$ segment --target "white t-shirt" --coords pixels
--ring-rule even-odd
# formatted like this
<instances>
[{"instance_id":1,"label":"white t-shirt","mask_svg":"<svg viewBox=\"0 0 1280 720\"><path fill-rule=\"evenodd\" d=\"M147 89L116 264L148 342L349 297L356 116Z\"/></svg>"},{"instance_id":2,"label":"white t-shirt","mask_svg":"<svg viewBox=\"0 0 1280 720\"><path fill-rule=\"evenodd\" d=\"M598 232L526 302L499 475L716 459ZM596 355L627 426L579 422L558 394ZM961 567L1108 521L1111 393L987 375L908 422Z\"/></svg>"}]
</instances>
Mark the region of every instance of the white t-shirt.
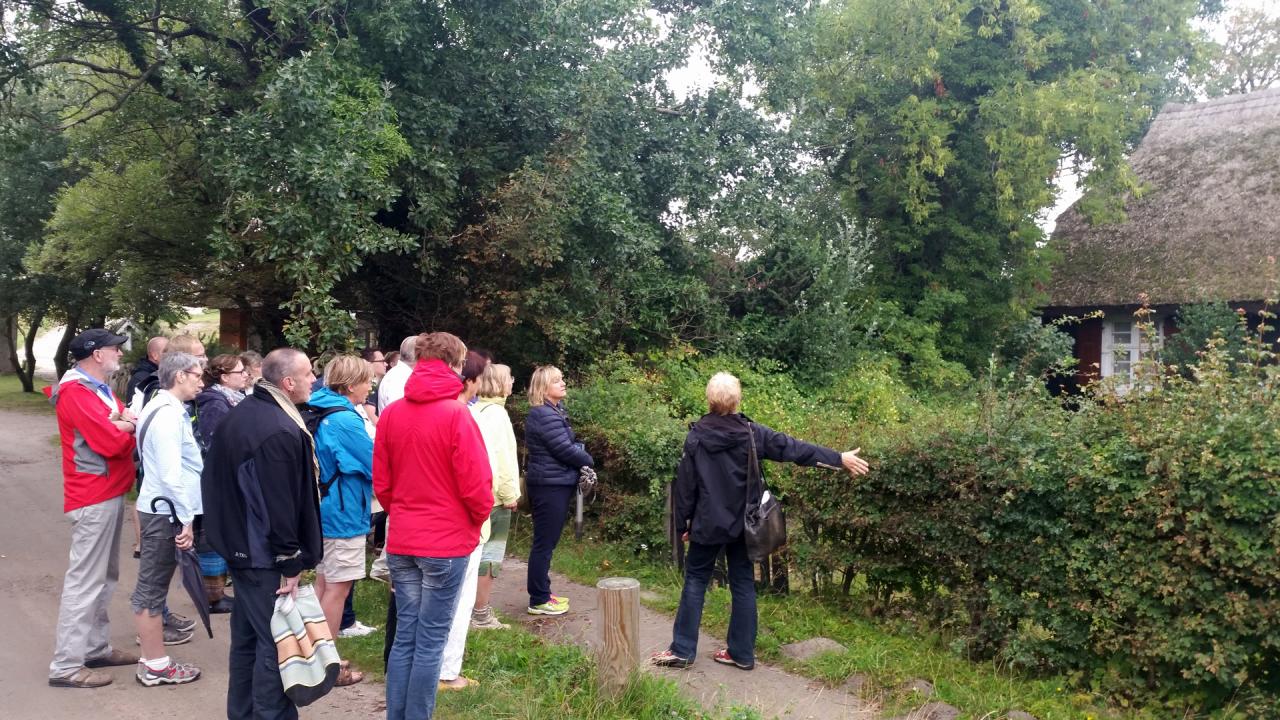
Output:
<instances>
[{"instance_id":1,"label":"white t-shirt","mask_svg":"<svg viewBox=\"0 0 1280 720\"><path fill-rule=\"evenodd\" d=\"M385 374L378 387L378 404L379 412L384 411L392 402L401 399L404 395L407 382L414 368L403 362L399 362Z\"/></svg>"}]
</instances>

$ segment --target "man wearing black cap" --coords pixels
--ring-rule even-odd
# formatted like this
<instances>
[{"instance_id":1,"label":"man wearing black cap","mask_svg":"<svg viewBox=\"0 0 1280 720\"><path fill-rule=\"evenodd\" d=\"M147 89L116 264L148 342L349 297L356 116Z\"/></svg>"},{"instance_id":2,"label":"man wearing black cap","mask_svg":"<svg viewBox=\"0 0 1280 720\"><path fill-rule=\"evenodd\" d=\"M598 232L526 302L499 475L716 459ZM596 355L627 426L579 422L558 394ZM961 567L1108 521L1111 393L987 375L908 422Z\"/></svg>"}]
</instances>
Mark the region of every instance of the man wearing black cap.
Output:
<instances>
[{"instance_id":1,"label":"man wearing black cap","mask_svg":"<svg viewBox=\"0 0 1280 720\"><path fill-rule=\"evenodd\" d=\"M56 409L62 452L64 484L64 512L72 524L70 564L64 579L56 633L56 646L48 681L51 686L83 688L99 687L113 682L111 676L93 668L137 664L137 655L110 647L108 608L119 574L119 550L125 495L134 482L134 418L110 389L108 380L119 367L125 338L102 329L88 329L71 341L70 351L78 363L62 377L56 388L46 390Z\"/></svg>"}]
</instances>

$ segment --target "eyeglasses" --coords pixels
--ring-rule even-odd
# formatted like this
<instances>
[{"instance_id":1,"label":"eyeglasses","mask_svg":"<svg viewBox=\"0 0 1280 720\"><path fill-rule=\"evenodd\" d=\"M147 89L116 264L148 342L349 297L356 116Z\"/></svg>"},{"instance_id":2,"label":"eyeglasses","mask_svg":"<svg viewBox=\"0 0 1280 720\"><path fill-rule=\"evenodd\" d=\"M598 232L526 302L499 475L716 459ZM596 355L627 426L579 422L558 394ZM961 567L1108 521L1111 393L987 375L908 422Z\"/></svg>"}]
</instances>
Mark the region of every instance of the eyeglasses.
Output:
<instances>
[{"instance_id":1,"label":"eyeglasses","mask_svg":"<svg viewBox=\"0 0 1280 720\"><path fill-rule=\"evenodd\" d=\"M223 375L242 374L247 374L248 370L241 369L239 370L224 371Z\"/></svg>"},{"instance_id":2,"label":"eyeglasses","mask_svg":"<svg viewBox=\"0 0 1280 720\"><path fill-rule=\"evenodd\" d=\"M202 371L196 370L184 370L183 372L187 374L199 377L203 375Z\"/></svg>"}]
</instances>

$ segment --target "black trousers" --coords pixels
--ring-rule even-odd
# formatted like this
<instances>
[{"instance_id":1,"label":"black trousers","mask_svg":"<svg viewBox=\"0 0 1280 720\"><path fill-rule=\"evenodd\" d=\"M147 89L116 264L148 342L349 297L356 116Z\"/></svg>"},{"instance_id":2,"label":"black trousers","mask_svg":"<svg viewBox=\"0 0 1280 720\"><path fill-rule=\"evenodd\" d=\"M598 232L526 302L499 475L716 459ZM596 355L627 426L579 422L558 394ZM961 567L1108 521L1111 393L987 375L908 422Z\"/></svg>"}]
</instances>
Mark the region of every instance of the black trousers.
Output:
<instances>
[{"instance_id":1,"label":"black trousers","mask_svg":"<svg viewBox=\"0 0 1280 720\"><path fill-rule=\"evenodd\" d=\"M396 596L394 592L390 590L390 585L388 582L388 605L387 616L385 622L384 645L384 673L385 671L391 649L394 644L397 626L397 607Z\"/></svg>"},{"instance_id":2,"label":"black trousers","mask_svg":"<svg viewBox=\"0 0 1280 720\"><path fill-rule=\"evenodd\" d=\"M231 568L230 572L237 591L230 619L230 669L227 702L227 720L297 720L298 709L285 694L279 670L276 649L270 625L281 577L279 571Z\"/></svg>"},{"instance_id":3,"label":"black trousers","mask_svg":"<svg viewBox=\"0 0 1280 720\"><path fill-rule=\"evenodd\" d=\"M527 489L533 518L533 535L527 573L527 587L530 607L549 602L551 593L551 585L549 575L552 554L559 541L568 515L570 504L575 495L577 485L529 485Z\"/></svg>"}]
</instances>

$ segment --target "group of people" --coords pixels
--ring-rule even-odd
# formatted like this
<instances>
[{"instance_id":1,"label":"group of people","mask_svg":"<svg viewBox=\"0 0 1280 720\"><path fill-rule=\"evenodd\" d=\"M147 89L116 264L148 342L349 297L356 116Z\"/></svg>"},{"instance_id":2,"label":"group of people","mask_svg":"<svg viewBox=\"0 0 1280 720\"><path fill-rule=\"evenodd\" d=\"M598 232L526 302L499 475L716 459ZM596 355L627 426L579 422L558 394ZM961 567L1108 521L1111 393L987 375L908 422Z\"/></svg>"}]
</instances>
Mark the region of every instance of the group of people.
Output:
<instances>
[{"instance_id":1,"label":"group of people","mask_svg":"<svg viewBox=\"0 0 1280 720\"><path fill-rule=\"evenodd\" d=\"M514 386L511 370L447 332L406 337L392 369L380 351L330 357L320 369L298 349L206 358L203 346L191 336L152 339L126 390L130 405L114 394L109 381L119 369L126 337L91 328L70 342L76 365L49 391L56 408L63 453L64 511L72 523L71 562L64 581L49 685L88 688L111 683L102 667L132 665L143 686L179 684L199 679L201 669L169 658L167 647L189 641L196 622L169 611L166 595L177 564L175 549L198 549L211 611L230 611L230 667L226 714L232 719L298 717L283 689L270 622L278 595L296 595L303 571L315 570L315 590L330 629L339 628L355 582L366 577L366 537L386 538L371 574L390 581L385 658L388 719L431 718L438 691L477 685L460 673L468 629L504 629L488 602L521 488L514 431L505 404ZM707 385L709 413L691 427L673 487L675 517L690 544L685 585L669 649L651 658L658 665L688 667L695 656L703 599L717 555L726 553L733 601L727 648L714 652L716 662L753 668L756 619L753 575L743 536L744 509L758 458L843 469L855 475L868 471L857 450L842 453L801 442L751 421L739 412L742 389L734 376L720 372ZM542 365L529 378L525 482L534 527L527 576L528 614L555 616L569 612L569 599L552 593L548 568L580 479L593 473L594 460L575 436L565 412L566 382L560 369ZM107 606L118 578L125 495L137 478L138 580L131 598L141 656L111 646ZM337 684L359 683L362 674L343 664Z\"/></svg>"},{"instance_id":2,"label":"group of people","mask_svg":"<svg viewBox=\"0 0 1280 720\"><path fill-rule=\"evenodd\" d=\"M190 641L196 622L168 610L167 593L177 566L175 549L198 549L210 612L231 612L228 718L291 718L298 713L283 691L270 624L277 595L295 594L302 571L314 569L316 593L330 629L339 629L354 582L366 576L366 540L380 517L385 519L383 554L374 565L390 583L393 609L388 618L387 693L388 717L430 717L437 690L477 685L460 673L468 629L504 629L488 601L501 565L512 514L521 493L515 435L505 404L515 383L510 369L445 332L406 337L392 369L381 351L328 357L319 380L307 355L294 349L207 358L202 344L191 336L152 339L120 398L112 389L127 338L91 328L69 344L76 364L49 392L57 413L63 452L64 510L73 525L70 564L64 582L50 686L93 688L112 682L104 667L132 665L142 686L183 684L200 678L200 668L170 658L167 648ZM530 393L538 402L525 429L530 448L528 483L535 519L534 550L529 577L530 614L558 615L568 611L568 600L550 594L549 561L568 512L567 491L591 458L574 439L559 402L566 395L560 370L546 366L535 371ZM110 646L107 606L118 577L125 494L135 483L138 579L131 598L141 655ZM337 684L360 682L361 673L343 664Z\"/></svg>"}]
</instances>

